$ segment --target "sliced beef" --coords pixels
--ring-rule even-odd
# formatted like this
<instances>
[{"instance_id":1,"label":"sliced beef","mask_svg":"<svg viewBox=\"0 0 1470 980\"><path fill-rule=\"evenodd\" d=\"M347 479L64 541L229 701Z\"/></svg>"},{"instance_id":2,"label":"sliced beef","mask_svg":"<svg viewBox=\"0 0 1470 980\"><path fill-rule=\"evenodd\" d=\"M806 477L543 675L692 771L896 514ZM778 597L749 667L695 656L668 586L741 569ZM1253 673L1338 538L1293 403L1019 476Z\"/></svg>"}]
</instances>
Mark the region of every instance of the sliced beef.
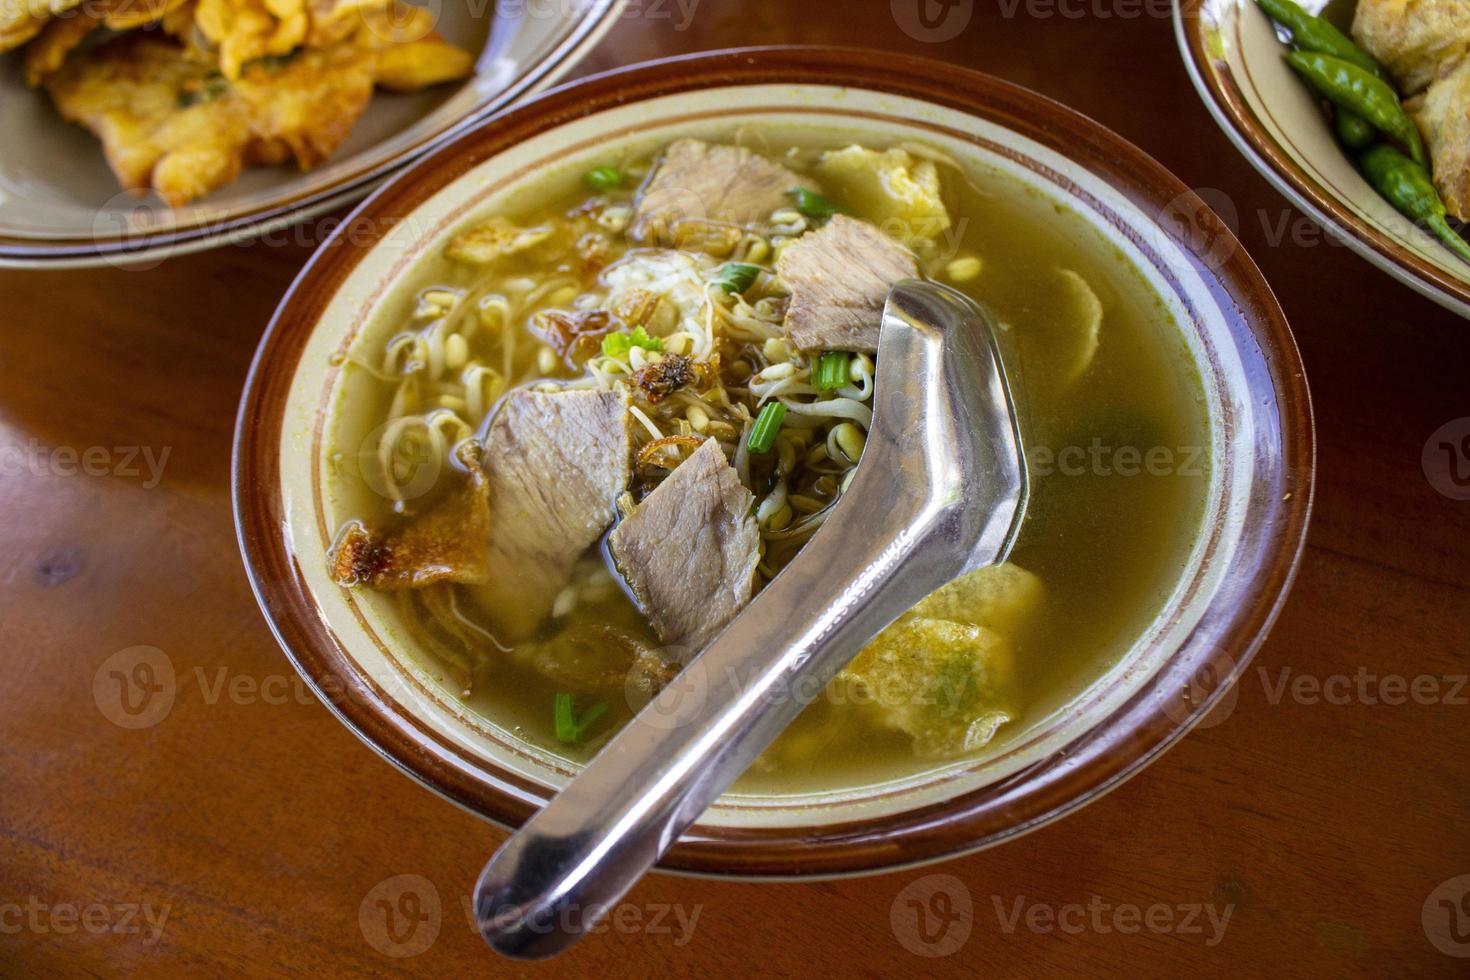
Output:
<instances>
[{"instance_id":1,"label":"sliced beef","mask_svg":"<svg viewBox=\"0 0 1470 980\"><path fill-rule=\"evenodd\" d=\"M811 187L810 181L746 148L685 139L672 143L647 186L643 190L637 202L632 228L635 238L673 243L680 239L679 225L703 226L709 223L743 225L762 220L791 201L785 195L796 187Z\"/></svg>"},{"instance_id":2,"label":"sliced beef","mask_svg":"<svg viewBox=\"0 0 1470 980\"><path fill-rule=\"evenodd\" d=\"M608 392L576 391L546 393L523 390L512 393L494 417L485 438L485 467L489 488L490 522L487 547L488 582L476 592L483 606L510 639L529 635L545 619L556 597L571 578L577 559L596 542L615 516L615 499L627 488L631 475L631 436L628 413L621 396Z\"/></svg>"},{"instance_id":3,"label":"sliced beef","mask_svg":"<svg viewBox=\"0 0 1470 980\"><path fill-rule=\"evenodd\" d=\"M836 214L823 228L809 232L783 250L778 263L778 273L792 293L784 324L785 331L799 349L811 350L822 349L876 352L884 305L891 287L900 280L918 275L917 260L910 250L868 222Z\"/></svg>"},{"instance_id":4,"label":"sliced beef","mask_svg":"<svg viewBox=\"0 0 1470 980\"><path fill-rule=\"evenodd\" d=\"M613 558L659 636L669 645L684 647L690 657L707 645L752 598L759 555L759 533L751 511L755 498L743 486L715 440L708 440L680 465L610 534L609 544Z\"/></svg>"}]
</instances>

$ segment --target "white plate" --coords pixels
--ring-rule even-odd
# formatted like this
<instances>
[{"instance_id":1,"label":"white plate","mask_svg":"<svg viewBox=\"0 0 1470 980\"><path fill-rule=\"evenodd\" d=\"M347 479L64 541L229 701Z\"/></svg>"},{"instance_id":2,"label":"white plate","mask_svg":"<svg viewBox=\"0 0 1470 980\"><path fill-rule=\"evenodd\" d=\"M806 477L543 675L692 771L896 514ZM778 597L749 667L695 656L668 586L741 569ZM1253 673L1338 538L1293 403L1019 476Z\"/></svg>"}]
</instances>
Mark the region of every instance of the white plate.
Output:
<instances>
[{"instance_id":1,"label":"white plate","mask_svg":"<svg viewBox=\"0 0 1470 980\"><path fill-rule=\"evenodd\" d=\"M1394 210L1364 179L1335 139L1332 128L1316 99L1282 59L1287 48L1277 37L1271 22L1252 0L1174 0L1176 34L1190 75L1212 115L1253 166L1292 202L1375 266L1461 316L1470 317L1470 266ZM1324 7L1350 18L1356 1L1299 0L1305 8L1319 13Z\"/></svg>"},{"instance_id":2,"label":"white plate","mask_svg":"<svg viewBox=\"0 0 1470 980\"><path fill-rule=\"evenodd\" d=\"M257 236L363 196L381 180L484 116L549 85L570 70L613 24L628 0L564 0L558 4L494 6L493 0L427 0L436 15L436 29L454 43L480 53L474 78L416 93L377 92L346 143L321 167L303 174L291 166L249 169L233 184L184 207L170 209L155 196L123 192L104 161L99 142L88 132L61 120L47 94L26 87L17 51L0 57L0 185L0 265L55 268L156 261L166 256Z\"/></svg>"}]
</instances>

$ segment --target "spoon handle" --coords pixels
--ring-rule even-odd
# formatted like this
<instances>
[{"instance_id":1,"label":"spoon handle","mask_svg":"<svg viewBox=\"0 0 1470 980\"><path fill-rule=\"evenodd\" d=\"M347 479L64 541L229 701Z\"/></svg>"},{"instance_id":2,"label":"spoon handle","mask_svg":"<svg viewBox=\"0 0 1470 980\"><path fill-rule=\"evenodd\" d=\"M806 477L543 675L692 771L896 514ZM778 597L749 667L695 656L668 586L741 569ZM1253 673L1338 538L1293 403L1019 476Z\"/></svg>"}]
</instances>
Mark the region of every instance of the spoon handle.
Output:
<instances>
[{"instance_id":1,"label":"spoon handle","mask_svg":"<svg viewBox=\"0 0 1470 980\"><path fill-rule=\"evenodd\" d=\"M962 572L999 560L1009 544L1025 490L1008 396L983 319L946 332L931 325L942 315L984 317L977 308L950 309L959 301L927 284L911 283L896 289L885 317L878 359L877 410L860 467L825 525L776 579L549 803L504 844L483 870L474 891L478 926L489 945L508 957L543 958L564 950L600 919L871 638L929 593ZM998 398L990 413L975 410L975 401Z\"/></svg>"},{"instance_id":2,"label":"spoon handle","mask_svg":"<svg viewBox=\"0 0 1470 980\"><path fill-rule=\"evenodd\" d=\"M666 850L822 689L869 638L960 569L916 562L912 549L893 546L871 555L862 543L887 540L886 536L828 535L826 547L814 551L817 541L763 593L757 616L741 616L623 729L567 787L518 831L489 862L476 885L478 927L495 950L521 959L553 955L571 944L646 873ZM834 578L846 578L834 595Z\"/></svg>"}]
</instances>

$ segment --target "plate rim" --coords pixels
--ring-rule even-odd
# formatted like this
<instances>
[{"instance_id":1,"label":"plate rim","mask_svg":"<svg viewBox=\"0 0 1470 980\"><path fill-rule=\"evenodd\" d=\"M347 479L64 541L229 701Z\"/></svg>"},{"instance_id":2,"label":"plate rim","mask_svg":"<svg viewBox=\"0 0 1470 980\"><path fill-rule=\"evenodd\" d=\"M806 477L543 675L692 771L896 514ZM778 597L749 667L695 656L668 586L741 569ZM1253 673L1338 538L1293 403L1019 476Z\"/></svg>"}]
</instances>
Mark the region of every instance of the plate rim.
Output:
<instances>
[{"instance_id":1,"label":"plate rim","mask_svg":"<svg viewBox=\"0 0 1470 980\"><path fill-rule=\"evenodd\" d=\"M589 0L588 10L555 41L549 54L500 90L395 155L317 188L288 196L279 196L250 212L218 220L207 220L182 228L139 233L101 242L92 238L36 238L0 234L0 269L71 269L155 264L171 257L244 242L291 227L296 224L362 198L403 169L439 149L493 115L556 84L588 55L620 18L631 0Z\"/></svg>"},{"instance_id":2,"label":"plate rim","mask_svg":"<svg viewBox=\"0 0 1470 980\"><path fill-rule=\"evenodd\" d=\"M1462 317L1470 319L1470 281L1452 277L1402 247L1397 240L1366 223L1313 180L1281 145L1271 137L1250 111L1231 74L1211 70L1202 27L1204 6L1222 0L1173 0L1173 16L1176 40L1189 78L1213 120L1256 171L1293 204L1366 261L1427 298ZM1216 82L1223 76L1229 81L1229 92ZM1237 5L1249 0L1223 0Z\"/></svg>"}]
</instances>

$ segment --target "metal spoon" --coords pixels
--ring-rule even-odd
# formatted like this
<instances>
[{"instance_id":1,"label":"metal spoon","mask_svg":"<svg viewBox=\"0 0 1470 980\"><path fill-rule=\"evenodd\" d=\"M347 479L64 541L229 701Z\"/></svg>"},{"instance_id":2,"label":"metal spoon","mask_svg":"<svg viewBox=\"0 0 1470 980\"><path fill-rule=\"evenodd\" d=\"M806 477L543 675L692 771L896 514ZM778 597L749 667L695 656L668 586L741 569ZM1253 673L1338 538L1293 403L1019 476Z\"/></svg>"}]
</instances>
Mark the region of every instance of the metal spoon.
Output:
<instances>
[{"instance_id":1,"label":"metal spoon","mask_svg":"<svg viewBox=\"0 0 1470 980\"><path fill-rule=\"evenodd\" d=\"M868 641L918 601L959 575L1004 559L1024 512L1027 484L1014 411L986 312L961 294L931 283L908 279L894 287L884 312L878 350L874 420L860 464L829 519L778 577L548 804L507 841L485 866L475 888L475 906L480 932L496 951L514 958L545 958L565 950L617 903L675 841Z\"/></svg>"}]
</instances>

